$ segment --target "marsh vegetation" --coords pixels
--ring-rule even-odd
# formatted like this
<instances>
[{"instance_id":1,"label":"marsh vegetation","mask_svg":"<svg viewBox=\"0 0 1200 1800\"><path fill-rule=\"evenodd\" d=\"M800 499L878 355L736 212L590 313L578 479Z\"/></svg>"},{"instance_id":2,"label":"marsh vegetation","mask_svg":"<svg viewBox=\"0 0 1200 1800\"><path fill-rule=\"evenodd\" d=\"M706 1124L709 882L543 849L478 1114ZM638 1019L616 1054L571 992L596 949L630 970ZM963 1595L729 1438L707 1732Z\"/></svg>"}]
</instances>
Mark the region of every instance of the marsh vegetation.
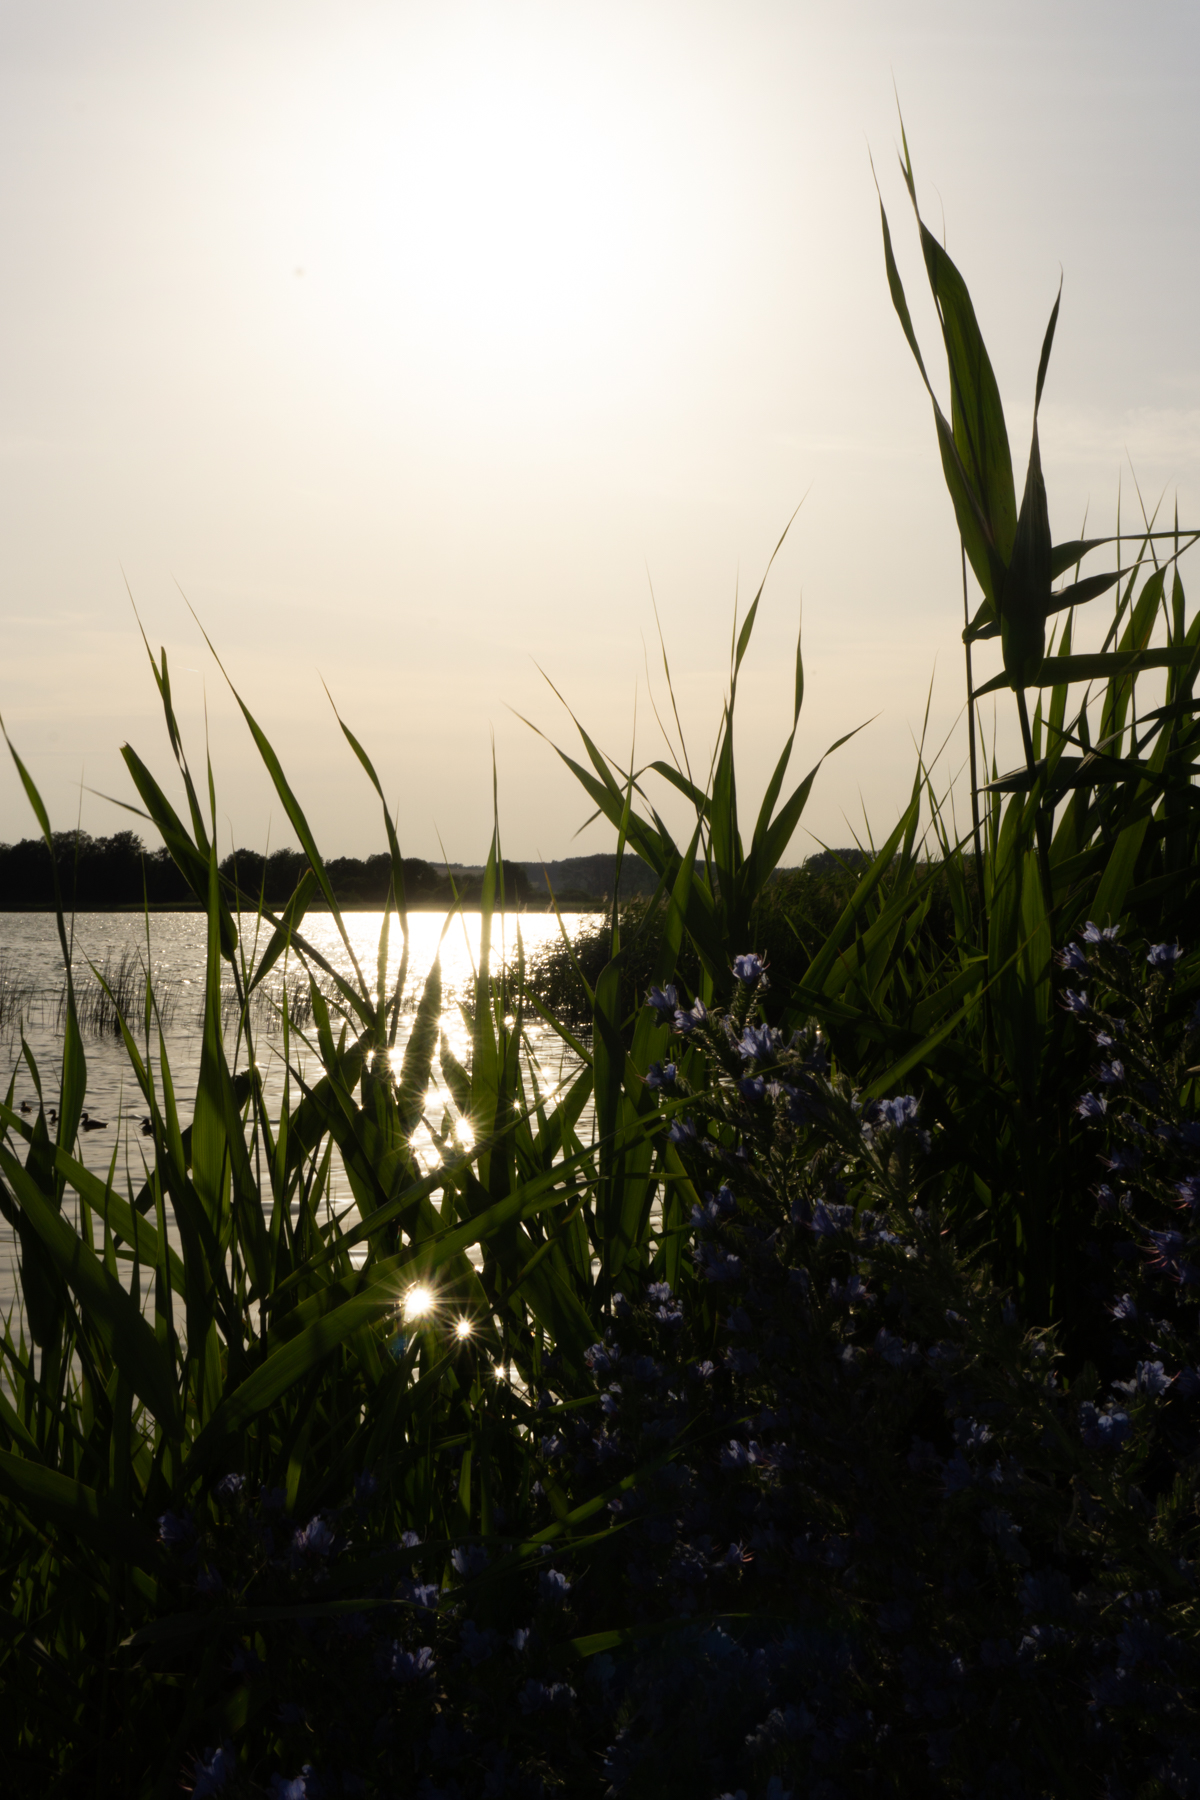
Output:
<instances>
[{"instance_id":1,"label":"marsh vegetation","mask_svg":"<svg viewBox=\"0 0 1200 1800\"><path fill-rule=\"evenodd\" d=\"M774 881L820 771L789 774L805 679L798 645L792 716L770 782L749 815L735 775L734 722L760 596L737 625L710 775L697 780L685 745L644 769L614 764L584 725L560 755L616 839L652 871L655 891L531 973L521 952L496 966L491 925L509 885L497 821L479 885L483 927L460 1056L442 1032L439 964L425 978L401 1054L396 1032L406 1001L406 865L371 756L345 724L347 752L378 796L390 903L374 969L354 954L330 871L271 744L238 699L303 857L292 888L262 899L257 945L237 913L245 891L216 855L216 796L190 769L171 702L167 656L150 657L185 801L179 810L133 748L123 753L142 808L208 922L201 1065L184 1129L154 984L117 967L96 976L151 1124L144 1180L99 1179L75 1151L87 1080L81 983L67 961L60 1071L38 1071L45 1107L31 1120L4 1104L0 1204L20 1237L22 1303L3 1339L0 1554L10 1612L0 1644L10 1786L37 1795L610 1795L1073 1794L1197 1793L1197 1060L1198 615L1188 609L1178 560L1195 536L1144 517L1135 535L1052 543L1036 428L1020 506L994 377L962 276L922 224L922 252L943 329L951 402L934 421L977 601L963 617L972 785L965 835L922 753L899 822L846 866ZM290 1073L273 1113L257 1076L258 1000L285 955L304 969L305 994L276 1018ZM1012 773L987 766L975 703L992 689L1017 711L1024 756ZM528 1043L534 1021L572 1051L571 1075L548 1082ZM343 933L348 975L305 932L317 903ZM653 804L656 781L685 799L691 823L675 837ZM886 267L904 332L921 359L884 220ZM1004 663L976 687L972 656L997 638ZM55 841L34 781L13 752L48 847ZM1078 647L1098 601L1107 608L1098 650ZM320 1073L303 1078L290 1047L303 1034ZM335 1154L352 1200L326 1205ZM438 1148L430 1167L413 1150L419 1127Z\"/></svg>"}]
</instances>

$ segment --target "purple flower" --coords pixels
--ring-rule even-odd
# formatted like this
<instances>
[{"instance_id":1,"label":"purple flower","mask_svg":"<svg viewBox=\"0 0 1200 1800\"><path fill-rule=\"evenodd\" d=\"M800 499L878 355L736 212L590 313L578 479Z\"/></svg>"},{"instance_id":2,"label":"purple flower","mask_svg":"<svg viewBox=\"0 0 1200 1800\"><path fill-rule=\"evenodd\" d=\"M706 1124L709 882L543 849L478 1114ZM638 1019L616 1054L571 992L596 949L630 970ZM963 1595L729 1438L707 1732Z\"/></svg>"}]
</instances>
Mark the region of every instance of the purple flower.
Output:
<instances>
[{"instance_id":1,"label":"purple flower","mask_svg":"<svg viewBox=\"0 0 1200 1800\"><path fill-rule=\"evenodd\" d=\"M213 1491L214 1496L222 1505L232 1505L240 1498L245 1487L245 1476L235 1473L228 1473L215 1484Z\"/></svg>"},{"instance_id":2,"label":"purple flower","mask_svg":"<svg viewBox=\"0 0 1200 1800\"><path fill-rule=\"evenodd\" d=\"M677 1009L674 1014L674 1030L681 1035L690 1036L707 1018L707 1010L702 1000L697 997L690 1010Z\"/></svg>"},{"instance_id":3,"label":"purple flower","mask_svg":"<svg viewBox=\"0 0 1200 1800\"><path fill-rule=\"evenodd\" d=\"M482 1545L457 1546L451 1553L451 1562L456 1572L461 1578L470 1579L481 1573L488 1565L489 1560L487 1552Z\"/></svg>"},{"instance_id":4,"label":"purple flower","mask_svg":"<svg viewBox=\"0 0 1200 1800\"><path fill-rule=\"evenodd\" d=\"M876 1119L899 1131L916 1120L919 1108L919 1100L913 1095L903 1095L898 1097L877 1102L874 1112Z\"/></svg>"},{"instance_id":5,"label":"purple flower","mask_svg":"<svg viewBox=\"0 0 1200 1800\"><path fill-rule=\"evenodd\" d=\"M959 1418L954 1421L953 1430L956 1443L962 1450L978 1450L991 1441L992 1435L990 1429L974 1419L966 1418Z\"/></svg>"},{"instance_id":6,"label":"purple flower","mask_svg":"<svg viewBox=\"0 0 1200 1800\"><path fill-rule=\"evenodd\" d=\"M1173 1230L1157 1231L1144 1227L1146 1237L1152 1249L1151 1266L1159 1269L1166 1273L1177 1274L1179 1261L1185 1247L1185 1240L1179 1232Z\"/></svg>"},{"instance_id":7,"label":"purple flower","mask_svg":"<svg viewBox=\"0 0 1200 1800\"><path fill-rule=\"evenodd\" d=\"M821 1102L791 1083L773 1080L767 1086L767 1093L773 1100L785 1095L787 1099L787 1110L789 1121L800 1128L808 1125L819 1116L822 1109Z\"/></svg>"},{"instance_id":8,"label":"purple flower","mask_svg":"<svg viewBox=\"0 0 1200 1800\"><path fill-rule=\"evenodd\" d=\"M525 1683L517 1699L522 1712L528 1715L550 1710L562 1710L570 1706L576 1697L573 1689L565 1683L555 1683L545 1684L531 1677Z\"/></svg>"},{"instance_id":9,"label":"purple flower","mask_svg":"<svg viewBox=\"0 0 1200 1800\"><path fill-rule=\"evenodd\" d=\"M1133 1173L1141 1167L1142 1159L1141 1153L1135 1149L1127 1146L1116 1145L1111 1147L1107 1155L1101 1159L1109 1170L1121 1174Z\"/></svg>"},{"instance_id":10,"label":"purple flower","mask_svg":"<svg viewBox=\"0 0 1200 1800\"><path fill-rule=\"evenodd\" d=\"M571 1584L565 1575L554 1569L541 1571L539 1578L539 1591L543 1600L549 1605L563 1605L571 1590Z\"/></svg>"},{"instance_id":11,"label":"purple flower","mask_svg":"<svg viewBox=\"0 0 1200 1800\"><path fill-rule=\"evenodd\" d=\"M1087 956L1077 944L1072 943L1056 954L1056 959L1060 966L1073 972L1080 973L1086 972L1089 966Z\"/></svg>"},{"instance_id":12,"label":"purple flower","mask_svg":"<svg viewBox=\"0 0 1200 1800\"><path fill-rule=\"evenodd\" d=\"M318 1790L311 1765L304 1765L300 1774L290 1780L277 1773L272 1776L267 1792L269 1800L312 1800Z\"/></svg>"},{"instance_id":13,"label":"purple flower","mask_svg":"<svg viewBox=\"0 0 1200 1800\"><path fill-rule=\"evenodd\" d=\"M406 1581L400 1584L398 1592L414 1606L426 1610L436 1610L441 1596L441 1589L437 1583Z\"/></svg>"},{"instance_id":14,"label":"purple flower","mask_svg":"<svg viewBox=\"0 0 1200 1800\"><path fill-rule=\"evenodd\" d=\"M754 1107L762 1104L766 1096L766 1084L762 1075L740 1079L738 1086L743 1098L749 1106Z\"/></svg>"},{"instance_id":15,"label":"purple flower","mask_svg":"<svg viewBox=\"0 0 1200 1800\"><path fill-rule=\"evenodd\" d=\"M1166 1375L1162 1361L1142 1361L1137 1364L1134 1379L1131 1383L1119 1383L1113 1384L1132 1393L1159 1396L1171 1386L1174 1377Z\"/></svg>"},{"instance_id":16,"label":"purple flower","mask_svg":"<svg viewBox=\"0 0 1200 1800\"><path fill-rule=\"evenodd\" d=\"M751 1466L752 1457L749 1450L735 1438L720 1450L720 1466L724 1469L743 1469Z\"/></svg>"},{"instance_id":17,"label":"purple flower","mask_svg":"<svg viewBox=\"0 0 1200 1800\"><path fill-rule=\"evenodd\" d=\"M612 1359L606 1347L599 1343L595 1343L584 1354L584 1361L594 1376L598 1379L609 1373L612 1368Z\"/></svg>"},{"instance_id":18,"label":"purple flower","mask_svg":"<svg viewBox=\"0 0 1200 1800\"><path fill-rule=\"evenodd\" d=\"M733 972L736 979L748 988L752 988L765 978L765 961L759 953L748 953L734 957Z\"/></svg>"},{"instance_id":19,"label":"purple flower","mask_svg":"<svg viewBox=\"0 0 1200 1800\"><path fill-rule=\"evenodd\" d=\"M1091 921L1087 921L1082 935L1085 942L1092 944L1099 944L1115 942L1119 936L1121 928L1120 924L1106 927L1098 927Z\"/></svg>"},{"instance_id":20,"label":"purple flower","mask_svg":"<svg viewBox=\"0 0 1200 1800\"><path fill-rule=\"evenodd\" d=\"M710 1379L715 1372L715 1366L711 1360L704 1360L692 1366L690 1372L693 1378L702 1381Z\"/></svg>"},{"instance_id":21,"label":"purple flower","mask_svg":"<svg viewBox=\"0 0 1200 1800\"><path fill-rule=\"evenodd\" d=\"M1099 1119L1105 1116L1107 1109L1107 1102L1104 1096L1097 1097L1089 1091L1083 1094L1076 1106L1075 1111L1084 1119Z\"/></svg>"},{"instance_id":22,"label":"purple flower","mask_svg":"<svg viewBox=\"0 0 1200 1800\"><path fill-rule=\"evenodd\" d=\"M699 1140L699 1133L694 1119L690 1117L681 1117L673 1120L669 1129L668 1136L669 1141L678 1147L695 1145Z\"/></svg>"},{"instance_id":23,"label":"purple flower","mask_svg":"<svg viewBox=\"0 0 1200 1800\"><path fill-rule=\"evenodd\" d=\"M1124 1411L1116 1410L1101 1412L1090 1402L1084 1402L1080 1408L1081 1437L1084 1445L1092 1449L1115 1450L1126 1440L1131 1428L1128 1416Z\"/></svg>"},{"instance_id":24,"label":"purple flower","mask_svg":"<svg viewBox=\"0 0 1200 1800\"><path fill-rule=\"evenodd\" d=\"M396 1640L383 1655L383 1671L386 1677L402 1685L412 1685L433 1673L434 1655L431 1646L423 1646L414 1651L406 1650Z\"/></svg>"},{"instance_id":25,"label":"purple flower","mask_svg":"<svg viewBox=\"0 0 1200 1800\"><path fill-rule=\"evenodd\" d=\"M703 1269L706 1278L712 1282L728 1282L738 1280L742 1271L742 1265L739 1257L731 1253L727 1253L701 1242L696 1245L693 1251L693 1259L698 1269Z\"/></svg>"},{"instance_id":26,"label":"purple flower","mask_svg":"<svg viewBox=\"0 0 1200 1800\"><path fill-rule=\"evenodd\" d=\"M327 1558L334 1546L334 1535L323 1519L317 1515L293 1535L292 1552L295 1557Z\"/></svg>"},{"instance_id":27,"label":"purple flower","mask_svg":"<svg viewBox=\"0 0 1200 1800\"><path fill-rule=\"evenodd\" d=\"M644 1076L645 1085L653 1090L661 1089L669 1091L675 1088L677 1077L677 1065L673 1062L654 1062Z\"/></svg>"},{"instance_id":28,"label":"purple flower","mask_svg":"<svg viewBox=\"0 0 1200 1800\"><path fill-rule=\"evenodd\" d=\"M1185 1178L1177 1186L1175 1191L1179 1195L1180 1203L1193 1209L1200 1207L1200 1176L1194 1175Z\"/></svg>"},{"instance_id":29,"label":"purple flower","mask_svg":"<svg viewBox=\"0 0 1200 1800\"><path fill-rule=\"evenodd\" d=\"M1114 1317L1120 1320L1132 1323L1138 1318L1138 1308L1135 1301L1131 1295L1127 1293L1118 1298L1109 1309Z\"/></svg>"},{"instance_id":30,"label":"purple flower","mask_svg":"<svg viewBox=\"0 0 1200 1800\"><path fill-rule=\"evenodd\" d=\"M873 1347L874 1353L891 1367L900 1368L909 1366L918 1359L920 1353L901 1338L882 1327L877 1334Z\"/></svg>"},{"instance_id":31,"label":"purple flower","mask_svg":"<svg viewBox=\"0 0 1200 1800\"><path fill-rule=\"evenodd\" d=\"M195 1534L195 1524L189 1513L181 1517L169 1511L158 1517L158 1541L170 1549L179 1549L190 1543Z\"/></svg>"},{"instance_id":32,"label":"purple flower","mask_svg":"<svg viewBox=\"0 0 1200 1800\"><path fill-rule=\"evenodd\" d=\"M510 1640L510 1647L519 1654L524 1652L528 1645L532 1635L531 1628L516 1628Z\"/></svg>"},{"instance_id":33,"label":"purple flower","mask_svg":"<svg viewBox=\"0 0 1200 1800\"><path fill-rule=\"evenodd\" d=\"M227 1744L214 1749L207 1750L202 1757L198 1756L194 1766L194 1782L192 1790L192 1800L207 1800L223 1791L234 1774L236 1765L232 1749Z\"/></svg>"},{"instance_id":34,"label":"purple flower","mask_svg":"<svg viewBox=\"0 0 1200 1800\"><path fill-rule=\"evenodd\" d=\"M819 1236L831 1236L840 1232L852 1230L855 1222L855 1209L846 1205L828 1204L819 1200L813 1213L810 1229Z\"/></svg>"},{"instance_id":35,"label":"purple flower","mask_svg":"<svg viewBox=\"0 0 1200 1800\"><path fill-rule=\"evenodd\" d=\"M1153 968L1171 968L1181 956L1182 952L1178 943L1161 943L1150 947L1146 958L1147 964Z\"/></svg>"},{"instance_id":36,"label":"purple flower","mask_svg":"<svg viewBox=\"0 0 1200 1800\"><path fill-rule=\"evenodd\" d=\"M747 1026L744 1030L738 1048L743 1060L769 1061L774 1059L782 1043L782 1034L765 1024L758 1026Z\"/></svg>"},{"instance_id":37,"label":"purple flower","mask_svg":"<svg viewBox=\"0 0 1200 1800\"><path fill-rule=\"evenodd\" d=\"M1080 1015L1087 1013L1090 1009L1090 1004L1085 992L1067 989L1061 996L1062 1003L1068 1011Z\"/></svg>"},{"instance_id":38,"label":"purple flower","mask_svg":"<svg viewBox=\"0 0 1200 1800\"><path fill-rule=\"evenodd\" d=\"M660 1023L670 1023L679 1005L679 997L674 985L668 984L664 990L656 986L652 988L646 1004L656 1012Z\"/></svg>"}]
</instances>

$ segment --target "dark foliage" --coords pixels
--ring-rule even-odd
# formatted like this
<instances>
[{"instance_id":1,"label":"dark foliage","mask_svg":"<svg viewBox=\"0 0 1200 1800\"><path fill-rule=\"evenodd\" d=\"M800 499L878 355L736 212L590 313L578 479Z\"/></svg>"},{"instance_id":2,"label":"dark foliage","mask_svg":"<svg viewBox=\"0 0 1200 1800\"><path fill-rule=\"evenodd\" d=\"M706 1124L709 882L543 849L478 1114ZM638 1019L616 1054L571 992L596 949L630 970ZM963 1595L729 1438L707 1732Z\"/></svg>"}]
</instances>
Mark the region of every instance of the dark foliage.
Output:
<instances>
[{"instance_id":1,"label":"dark foliage","mask_svg":"<svg viewBox=\"0 0 1200 1800\"><path fill-rule=\"evenodd\" d=\"M753 974L730 1014L686 1012L676 1060L649 1072L664 1120L701 1197L678 1236L664 1230L658 1275L642 1292L617 1296L604 1338L591 1350L592 1398L559 1391L551 1355L531 1406L499 1383L496 1415L533 1432L520 1475L496 1443L489 1531L451 1547L405 1535L402 1472L381 1464L303 1523L285 1518L282 1497L227 1477L194 1512L160 1520L177 1624L143 1633L142 1678L186 1680L195 1655L227 1667L226 1742L195 1746L195 1793L297 1800L339 1793L458 1800L470 1795L799 1800L799 1796L1188 1796L1200 1793L1196 1561L1200 1412L1196 1304L1200 1289L1200 1135L1195 1078L1200 1012L1177 994L1173 945L1125 954L1110 935L1068 949L1066 1003L1095 1037L1097 1080L1078 1108L1096 1127L1095 1225L1086 1245L1102 1353L1082 1367L1063 1356L1053 1331L1026 1329L1012 1300L947 1235L936 1140L915 1094L863 1103L814 1027L784 1039L753 1006ZM462 1445L441 1444L437 1480L462 1491Z\"/></svg>"}]
</instances>

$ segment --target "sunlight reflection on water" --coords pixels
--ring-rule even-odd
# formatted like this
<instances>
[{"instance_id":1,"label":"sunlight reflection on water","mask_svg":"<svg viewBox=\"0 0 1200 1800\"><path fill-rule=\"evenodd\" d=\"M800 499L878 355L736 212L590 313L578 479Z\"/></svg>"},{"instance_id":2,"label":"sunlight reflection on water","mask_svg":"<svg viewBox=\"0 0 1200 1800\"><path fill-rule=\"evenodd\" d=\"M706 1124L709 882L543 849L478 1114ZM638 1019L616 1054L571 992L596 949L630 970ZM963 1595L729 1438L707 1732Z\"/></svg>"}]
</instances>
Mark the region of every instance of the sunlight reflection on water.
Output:
<instances>
[{"instance_id":1,"label":"sunlight reflection on water","mask_svg":"<svg viewBox=\"0 0 1200 1800\"><path fill-rule=\"evenodd\" d=\"M46 1107L58 1106L63 971L55 918L45 913L0 913L0 993L16 996L12 1015L0 1011L0 1073L5 1091L12 1079L15 1105L38 1103L33 1079L21 1056L21 1031L39 1070ZM149 957L155 992L162 996L167 1054L183 1127L188 1126L200 1060L205 981L206 919L199 913L156 913L149 920ZM408 961L394 1056L399 1069L425 982L439 952L443 989L439 1027L456 1059L469 1062L470 1037L461 1006L469 997L479 955L482 915L415 912L409 916ZM88 1112L106 1126L79 1136L79 1158L102 1179L112 1171L119 1192L140 1187L145 1175L142 1098L119 1036L85 1033ZM147 921L131 913L88 913L75 919L74 977L82 1012L99 991L87 963L116 970L124 953L129 968L147 961ZM383 912L345 914L346 945L331 914L309 914L302 928L306 941L341 977L355 981L354 962L371 992L375 991ZM276 1117L284 1093L285 1065L279 1006L285 990L293 999L308 990L297 956L271 972L251 1026L270 1117ZM558 940L561 931L554 915L510 913L493 918L491 966L516 962L519 938L527 959ZM527 1023L527 1063L543 1094L555 1092L580 1066L572 1052L536 1017ZM425 1104L426 1118L465 1149L475 1140L470 1119L459 1117L436 1060ZM13 1230L0 1221L0 1311L7 1312L17 1289ZM316 1066L315 1031L308 1019L289 1041L292 1070L307 1079ZM224 1016L226 1051L235 1067L246 1067L245 1040L238 1044L236 1003L230 981ZM398 975L405 945L397 917L391 916L386 974L388 990ZM250 966L269 940L270 930L247 918L242 933ZM331 1203L340 1212L353 1198L336 1152L331 1171ZM438 1152L428 1123L415 1131L412 1145L424 1166L432 1166ZM137 993L127 1022L144 1050L142 1001ZM335 991L329 975L316 969L318 984L328 997ZM589 914L563 920L572 935ZM149 1058L158 1077L157 1038Z\"/></svg>"}]
</instances>

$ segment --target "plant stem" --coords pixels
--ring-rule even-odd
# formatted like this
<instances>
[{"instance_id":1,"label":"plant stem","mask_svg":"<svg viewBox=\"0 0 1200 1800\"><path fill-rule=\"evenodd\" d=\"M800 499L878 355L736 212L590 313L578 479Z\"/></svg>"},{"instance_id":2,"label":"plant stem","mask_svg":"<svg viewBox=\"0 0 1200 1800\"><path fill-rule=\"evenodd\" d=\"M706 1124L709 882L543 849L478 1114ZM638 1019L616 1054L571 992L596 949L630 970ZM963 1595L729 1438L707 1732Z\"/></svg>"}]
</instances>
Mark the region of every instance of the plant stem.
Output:
<instances>
[{"instance_id":1,"label":"plant stem","mask_svg":"<svg viewBox=\"0 0 1200 1800\"><path fill-rule=\"evenodd\" d=\"M988 922L984 890L984 874L979 807L976 732L971 644L965 636L969 623L967 564L964 542L960 539L964 620L964 643L968 722L971 804L980 940L983 951L987 955L989 939ZM984 1066L989 1070L991 1061L990 1046L991 1036L989 995L984 991Z\"/></svg>"},{"instance_id":2,"label":"plant stem","mask_svg":"<svg viewBox=\"0 0 1200 1800\"><path fill-rule=\"evenodd\" d=\"M1016 688L1017 701L1027 768L1033 782L1032 792L1036 809L1035 818L1035 829L1045 909L1049 918L1052 907L1052 894L1050 878L1049 854L1042 796L1038 793L1032 739L1024 688Z\"/></svg>"}]
</instances>

